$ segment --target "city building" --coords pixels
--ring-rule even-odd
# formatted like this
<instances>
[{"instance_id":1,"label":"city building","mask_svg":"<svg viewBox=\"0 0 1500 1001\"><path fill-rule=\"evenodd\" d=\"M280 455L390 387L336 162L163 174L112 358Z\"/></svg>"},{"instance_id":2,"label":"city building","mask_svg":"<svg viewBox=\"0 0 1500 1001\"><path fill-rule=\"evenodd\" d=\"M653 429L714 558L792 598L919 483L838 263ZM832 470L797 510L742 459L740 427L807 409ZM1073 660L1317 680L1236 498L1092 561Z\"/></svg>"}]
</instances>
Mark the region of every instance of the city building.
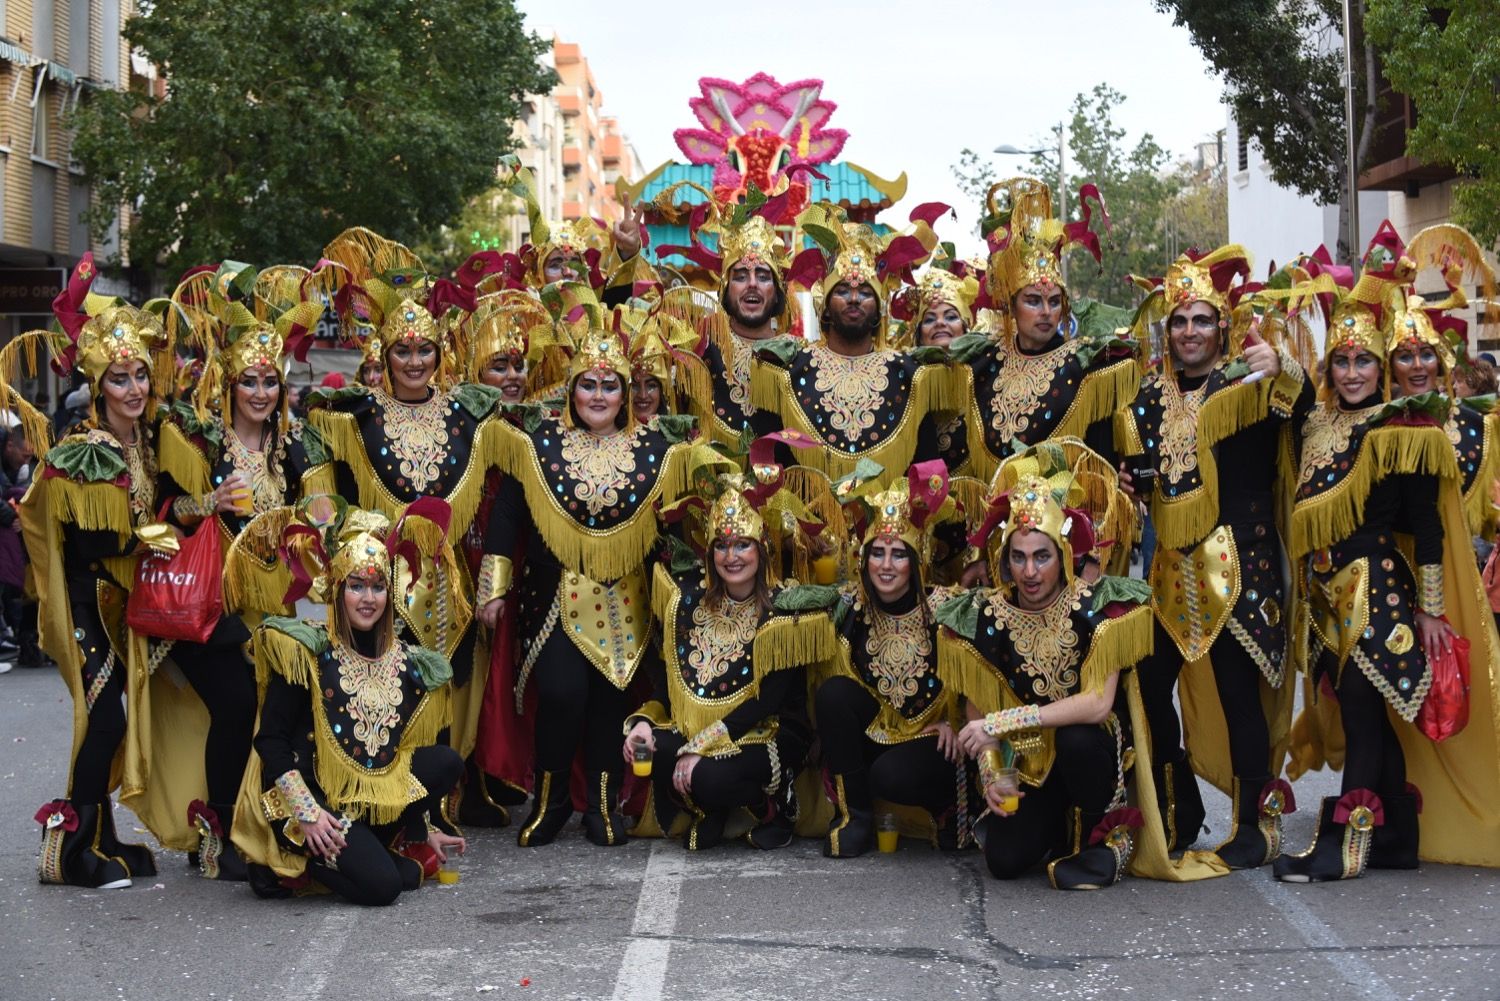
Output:
<instances>
[{"instance_id":1,"label":"city building","mask_svg":"<svg viewBox=\"0 0 1500 1001\"><path fill-rule=\"evenodd\" d=\"M121 34L124 23L135 11L134 0L0 0L0 197L0 338L44 324L50 313L50 299L60 290L67 271L90 248L107 257L119 250L118 225L101 246L93 244L84 216L90 205L90 187L71 158L71 135L64 123L66 113L83 101L91 89L156 86L150 66L137 64ZM102 277L99 291L129 293L129 287Z\"/></svg>"}]
</instances>

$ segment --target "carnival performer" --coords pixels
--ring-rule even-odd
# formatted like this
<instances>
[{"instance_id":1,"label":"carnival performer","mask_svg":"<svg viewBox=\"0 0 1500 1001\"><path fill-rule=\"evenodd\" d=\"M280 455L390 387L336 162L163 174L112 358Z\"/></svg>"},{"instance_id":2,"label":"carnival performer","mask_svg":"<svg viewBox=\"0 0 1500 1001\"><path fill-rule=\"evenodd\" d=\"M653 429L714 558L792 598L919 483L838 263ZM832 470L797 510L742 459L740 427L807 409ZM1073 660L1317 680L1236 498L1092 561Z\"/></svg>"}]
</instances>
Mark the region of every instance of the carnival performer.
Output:
<instances>
[{"instance_id":1,"label":"carnival performer","mask_svg":"<svg viewBox=\"0 0 1500 1001\"><path fill-rule=\"evenodd\" d=\"M827 857L854 858L875 848L875 800L920 808L930 816L937 844L948 849L960 847L968 806L968 772L956 731L963 721L955 697L943 685L937 673L936 625L926 581L932 546L930 536L948 494L948 476L941 458L913 465L906 479L863 500L865 528L859 554L859 578L845 593L850 608L841 625L838 654L817 689L815 702L822 757L835 795L835 813L822 850Z\"/></svg>"},{"instance_id":2,"label":"carnival performer","mask_svg":"<svg viewBox=\"0 0 1500 1001\"><path fill-rule=\"evenodd\" d=\"M903 346L950 348L954 341L968 334L975 321L976 304L981 294L980 282L969 274L965 262L943 262L948 268L935 264L924 273L919 282L893 298L892 315L904 319L903 333L897 343ZM966 413L960 412L947 418L938 429L938 447L949 472L954 477L970 472Z\"/></svg>"},{"instance_id":3,"label":"carnival performer","mask_svg":"<svg viewBox=\"0 0 1500 1001\"><path fill-rule=\"evenodd\" d=\"M254 657L265 691L255 740L256 760L242 790L235 840L256 866L250 882L261 896L288 896L308 878L356 905L387 905L437 872L449 851L464 852L465 839L437 828L443 799L460 779L464 762L455 750L436 741L447 724L451 667L441 654L396 636L394 608L403 598L399 572L401 528L392 528L382 514L346 507L341 500L319 495L302 504L303 523L292 526L284 538L303 582L288 599L307 593L328 602L327 622L268 616L254 633ZM443 502L425 498L409 506L407 519L428 518Z\"/></svg>"},{"instance_id":4,"label":"carnival performer","mask_svg":"<svg viewBox=\"0 0 1500 1001\"><path fill-rule=\"evenodd\" d=\"M1207 254L1179 256L1159 282L1140 282L1153 289L1138 313L1138 336L1145 340L1148 325L1164 319L1168 346L1160 368L1143 379L1134 400L1117 414L1116 439L1122 459L1122 482L1148 501L1158 539L1150 573L1157 627L1152 655L1138 671L1155 749L1155 783L1170 848L1186 848L1194 843L1205 817L1194 769L1232 797L1231 836L1214 850L1232 869L1265 865L1280 852L1280 799L1273 795L1286 745L1292 690L1285 682L1287 640L1277 510L1279 432L1289 417L1311 406L1312 392L1294 358L1259 337L1260 322L1248 301L1232 314L1240 291L1233 283L1249 271L1243 249L1231 244ZM1180 673L1190 764L1172 697Z\"/></svg>"},{"instance_id":5,"label":"carnival performer","mask_svg":"<svg viewBox=\"0 0 1500 1001\"><path fill-rule=\"evenodd\" d=\"M1132 342L1114 335L1115 321L1125 325L1129 313L1071 296L1062 277L1064 257L1070 248L1084 246L1098 261L1100 254L1098 236L1089 229L1092 219L1091 199L1102 207L1097 190L1088 184L1079 192L1082 220L1065 224L1053 216L1052 194L1046 183L1022 176L992 186L986 203L991 216L1003 221L990 237L993 250L985 273L990 299L1003 309L1006 320L1001 336L953 346L967 381L967 439L974 475L988 483L1016 440L1027 446L1054 437L1077 436L1105 458L1113 458L1112 415L1134 396L1141 374ZM995 199L1003 191L1008 204L999 207Z\"/></svg>"},{"instance_id":6,"label":"carnival performer","mask_svg":"<svg viewBox=\"0 0 1500 1001\"><path fill-rule=\"evenodd\" d=\"M696 851L719 844L733 812L746 808L758 823L745 836L753 847L772 850L789 844L798 812L792 787L813 739L807 712L807 666L832 655L835 635L825 607L835 596L832 589L775 582L772 538L770 495L776 492L778 474L761 465L756 472L770 475L770 483L750 483L739 473L722 474L706 523L707 555L685 575L675 575L658 563L652 593L653 610L661 626L664 663L652 665L653 697L627 719L624 757L632 763L640 753L650 756L654 818L662 833L670 833L681 810L688 814L684 846Z\"/></svg>"},{"instance_id":7,"label":"carnival performer","mask_svg":"<svg viewBox=\"0 0 1500 1001\"><path fill-rule=\"evenodd\" d=\"M590 841L603 846L624 844L626 834L616 807L622 775L617 749L618 729L630 707L625 694L646 651L651 630L645 560L659 537L653 504L674 499L687 486L692 446L655 420L642 426L634 420L630 398L630 366L620 336L605 329L598 303L587 303L594 331L576 349L567 385L566 409L560 418L537 412L525 429L499 423L497 457L507 476L492 511L480 581L480 595L488 600L519 590L520 660L516 692L519 707L530 685L536 686L534 804L517 837L522 847L550 844L573 814L568 773L581 743L587 782L584 830ZM517 577L512 557L520 539L525 539L525 568Z\"/></svg>"},{"instance_id":8,"label":"carnival performer","mask_svg":"<svg viewBox=\"0 0 1500 1001\"><path fill-rule=\"evenodd\" d=\"M988 547L997 529L1000 587L979 589L945 604L939 613L947 626L938 637L939 674L947 690L966 699L970 719L957 736L963 750L980 761L980 781L988 810L974 828L989 870L995 878L1013 879L1049 857L1046 870L1054 888L1099 889L1117 883L1129 866L1142 819L1138 810L1125 808L1125 753L1132 739L1118 675L1149 653L1152 619L1141 582L1109 577L1091 583L1079 574L1084 556L1094 551L1095 539L1089 512L1076 507L1083 493L1066 468L1048 478L1028 471L996 497L975 542ZM1018 777L1001 773L1013 763Z\"/></svg>"},{"instance_id":9,"label":"carnival performer","mask_svg":"<svg viewBox=\"0 0 1500 1001\"><path fill-rule=\"evenodd\" d=\"M476 606L476 618L489 632L489 673L479 711L473 760L467 767L465 784L470 793L460 803L459 820L484 826L503 826L509 822L509 807L525 802L531 775L532 736L530 715L514 708L517 594L513 591L502 598L493 598ZM517 407L540 394L551 381L546 353L552 339L552 318L536 297L525 291L510 289L481 295L461 326L460 348L470 363L468 380L498 389L502 406ZM487 470L482 497L462 545L471 579L480 580L485 552L485 532L506 476L493 466ZM478 656L486 655L483 643Z\"/></svg>"},{"instance_id":10,"label":"carnival performer","mask_svg":"<svg viewBox=\"0 0 1500 1001\"><path fill-rule=\"evenodd\" d=\"M1495 444L1500 415L1492 412L1493 398L1460 400L1454 386L1458 358L1444 334L1450 332L1464 341L1468 325L1448 313L1469 304L1460 282L1467 275L1474 277L1481 290L1493 295L1494 275L1475 239L1460 227L1445 224L1420 231L1407 246L1387 220L1371 242L1385 254L1381 262L1362 273L1366 281L1383 283L1387 303L1392 309L1392 337L1385 374L1391 399L1441 391L1451 402L1444 430L1455 449L1461 475L1460 487L1471 536L1494 538L1498 513L1491 501L1491 489L1500 471L1500 450ZM1450 294L1435 302L1415 295L1407 287L1425 262L1442 267Z\"/></svg>"},{"instance_id":11,"label":"carnival performer","mask_svg":"<svg viewBox=\"0 0 1500 1001\"><path fill-rule=\"evenodd\" d=\"M287 507L301 496L303 478L326 460L318 434L288 414L284 350L288 339L304 342L324 310L321 302L301 300L303 268L276 268L260 274L247 265L227 263L216 269L194 269L172 294L173 317L185 317L206 363L190 399L175 403L160 428L161 500L170 503L170 521L188 531L216 517L202 530L223 532L228 550L255 517ZM230 841L235 801L251 748L258 702L253 669L240 648L251 638L239 613L254 620L288 610L259 578L270 575L285 591L285 574L226 569L226 593L235 597L206 642L174 641L169 655L204 702L210 721L203 752L207 799L179 804L202 836L196 855L200 872L210 878L244 881L247 871Z\"/></svg>"},{"instance_id":12,"label":"carnival performer","mask_svg":"<svg viewBox=\"0 0 1500 1001\"><path fill-rule=\"evenodd\" d=\"M1315 842L1305 853L1279 857L1273 872L1282 881L1311 882L1356 878L1367 868L1413 869L1424 859L1470 865L1500 866L1500 726L1495 720L1497 640L1474 563L1462 495L1463 475L1446 426L1449 399L1432 392L1388 401L1386 364L1394 348L1407 349L1418 317L1430 321L1406 285L1417 269L1404 249L1378 239L1353 292L1335 291L1319 402L1300 424L1298 474L1289 550L1306 574L1309 607L1308 665L1315 697L1308 699L1295 730L1294 762L1299 769L1321 766L1342 729L1342 795L1323 799ZM1429 736L1432 724L1451 725L1436 714L1455 711L1450 683L1447 708L1431 706L1438 663L1450 659L1459 636L1468 641L1472 675L1464 695L1470 721L1456 732Z\"/></svg>"},{"instance_id":13,"label":"carnival performer","mask_svg":"<svg viewBox=\"0 0 1500 1001\"><path fill-rule=\"evenodd\" d=\"M418 539L420 573L397 610L398 626L423 645L448 657L455 668L452 745L467 757L471 754L484 683L469 685L476 670L487 671L488 661L475 665L473 609L496 596L479 592L448 539L463 539L481 500L488 466L486 438L497 420L495 408L501 392L487 386L455 381L463 363L449 335L449 297L435 295L422 262L405 247L359 228L345 231L324 248L323 257L334 264L327 287L341 283L335 300L345 334L360 345L366 361L380 362L385 373L382 388L357 386L314 394L307 421L323 436L332 475L309 481L309 488L336 494L397 520L408 504L424 496L444 499L452 519L441 531ZM469 813L469 823L504 823L498 812ZM429 301L442 314L441 321L428 308Z\"/></svg>"},{"instance_id":14,"label":"carnival performer","mask_svg":"<svg viewBox=\"0 0 1500 1001\"><path fill-rule=\"evenodd\" d=\"M529 239L504 266L513 281L512 286L538 291L556 282L586 282L604 302L613 306L629 298L636 283L656 281L657 275L640 252L648 236L643 222L647 205L632 206L629 199L621 197L622 219L611 227L589 216L567 221L546 219L537 194L534 174L512 154L501 158L501 182L509 192L522 199L528 210Z\"/></svg>"},{"instance_id":15,"label":"carnival performer","mask_svg":"<svg viewBox=\"0 0 1500 1001\"><path fill-rule=\"evenodd\" d=\"M824 339L811 345L797 338L776 338L759 347L752 369L752 403L779 414L783 426L815 439L819 446L801 452L796 459L836 479L854 471L861 460L873 461L885 470L906 470L914 461L939 457L936 414L960 410L955 378L943 361L924 362L887 346L887 297L902 274L926 258L936 240L927 224L918 218L914 234L878 236L867 226L845 222L842 208L819 204L799 215L799 226L823 241L814 266Z\"/></svg>"},{"instance_id":16,"label":"carnival performer","mask_svg":"<svg viewBox=\"0 0 1500 1001\"><path fill-rule=\"evenodd\" d=\"M677 188L692 187L704 196L708 214L691 247L662 247L660 254L679 253L706 270L717 285L717 302L687 290L675 290L667 296L667 308L689 322L705 336L701 354L711 379L709 399L699 401L699 409L710 415L703 430L712 440L734 446L747 431L757 438L780 427L780 419L774 410L758 409L751 396L752 358L757 345L789 331L786 273L792 259L783 239L766 215L767 206L753 211L742 204L725 213L711 192L687 181L669 187L655 201L669 204ZM701 240L705 234L717 240L712 249Z\"/></svg>"},{"instance_id":17,"label":"carnival performer","mask_svg":"<svg viewBox=\"0 0 1500 1001\"><path fill-rule=\"evenodd\" d=\"M202 773L189 764L203 759L201 743L187 746L148 724L153 695L167 696L148 673L146 641L124 626L125 599L135 580L137 557L148 548L174 552L178 541L171 526L158 519L157 474L158 386L171 386L174 371L171 347L157 316L87 291L96 274L91 254L84 255L53 308L71 343L62 360L76 364L88 382L92 415L45 454L37 480L21 505L22 522L38 594L42 648L59 666L73 700L73 733L68 797L45 804L36 817L44 825L38 871L42 882L93 888L129 887L134 879L157 874L152 853L146 846L119 841L109 791L118 781L122 798L163 841L181 847L191 828L169 808L176 792L202 785Z\"/></svg>"}]
</instances>

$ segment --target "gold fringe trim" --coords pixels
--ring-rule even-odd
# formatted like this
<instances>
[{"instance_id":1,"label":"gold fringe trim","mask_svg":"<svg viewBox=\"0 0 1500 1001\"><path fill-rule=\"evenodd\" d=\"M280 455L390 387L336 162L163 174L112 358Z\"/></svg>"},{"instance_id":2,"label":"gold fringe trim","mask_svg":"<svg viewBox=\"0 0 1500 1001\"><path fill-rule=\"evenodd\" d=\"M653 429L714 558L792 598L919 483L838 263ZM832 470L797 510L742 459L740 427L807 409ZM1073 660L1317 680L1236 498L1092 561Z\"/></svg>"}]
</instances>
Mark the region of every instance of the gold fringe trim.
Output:
<instances>
[{"instance_id":1,"label":"gold fringe trim","mask_svg":"<svg viewBox=\"0 0 1500 1001\"><path fill-rule=\"evenodd\" d=\"M223 578L226 610L232 613L257 612L263 614L282 615L287 611L283 599L291 583L290 569L279 557L277 549L282 533L293 517L294 508L279 507L259 515L243 530L231 539L226 553ZM260 541L270 553L268 558L251 550L251 544Z\"/></svg>"},{"instance_id":2,"label":"gold fringe trim","mask_svg":"<svg viewBox=\"0 0 1500 1001\"><path fill-rule=\"evenodd\" d=\"M113 531L124 540L133 532L133 519L130 508L128 489L111 482L77 482L65 476L53 476L41 481L47 489L51 516L59 523L73 524L86 531Z\"/></svg>"},{"instance_id":3,"label":"gold fringe trim","mask_svg":"<svg viewBox=\"0 0 1500 1001\"><path fill-rule=\"evenodd\" d=\"M878 712L865 729L866 736L880 744L892 745L923 737L925 728L935 723L946 721L956 730L961 729L965 721L959 709L957 697L945 686L939 695L918 716L909 718L901 713L861 676L853 664L851 647L847 638L838 637L839 656L820 662L815 677L810 677L810 688L815 688L831 677L845 677L857 684L875 700Z\"/></svg>"},{"instance_id":4,"label":"gold fringe trim","mask_svg":"<svg viewBox=\"0 0 1500 1001\"><path fill-rule=\"evenodd\" d=\"M1269 411L1269 382L1263 381L1248 385L1241 384L1219 390L1205 401L1198 415L1196 449L1200 486L1192 491L1169 499L1162 496L1160 484L1151 495L1151 512L1158 538L1158 545L1169 549L1186 549L1197 543L1219 523L1219 503L1217 465L1212 450L1221 441L1265 418Z\"/></svg>"},{"instance_id":5,"label":"gold fringe trim","mask_svg":"<svg viewBox=\"0 0 1500 1001\"><path fill-rule=\"evenodd\" d=\"M159 471L171 476L177 485L189 496L199 497L214 490L211 484L211 470L208 458L196 445L191 442L181 428L171 420L163 420L160 424L158 447Z\"/></svg>"},{"instance_id":6,"label":"gold fringe trim","mask_svg":"<svg viewBox=\"0 0 1500 1001\"><path fill-rule=\"evenodd\" d=\"M651 605L662 629L662 649L669 695L671 720L679 732L690 737L702 733L747 700L758 696L761 680L774 671L810 665L823 658L833 656L838 641L831 622L823 612L797 616L778 616L763 624L757 632L752 649L753 677L749 683L723 699L701 699L689 691L682 677L681 665L677 658L677 615L682 590L659 563L655 570ZM807 621L815 616L822 622L815 628ZM772 635L764 649L761 642L769 630ZM795 636L799 626L811 639Z\"/></svg>"},{"instance_id":7,"label":"gold fringe trim","mask_svg":"<svg viewBox=\"0 0 1500 1001\"><path fill-rule=\"evenodd\" d=\"M945 689L954 695L960 695L983 711L994 711L1015 700L1008 684L1000 673L979 652L969 641L945 631L939 631L937 670Z\"/></svg>"},{"instance_id":8,"label":"gold fringe trim","mask_svg":"<svg viewBox=\"0 0 1500 1001\"><path fill-rule=\"evenodd\" d=\"M1454 449L1445 432L1439 427L1394 426L1374 428L1367 432L1351 469L1331 488L1313 497L1298 499L1293 512L1289 556L1295 559L1348 537L1362 524L1366 499L1373 485L1387 476L1405 473L1429 474L1457 480L1458 472Z\"/></svg>"},{"instance_id":9,"label":"gold fringe trim","mask_svg":"<svg viewBox=\"0 0 1500 1001\"><path fill-rule=\"evenodd\" d=\"M380 479L366 451L363 437L353 415L322 406L310 412L307 420L323 437L327 451L333 462L342 462L351 470L358 487L358 505L368 510L378 510L394 522L400 519L409 503L393 495ZM488 442L492 440L497 422L493 416L486 416L479 424L471 441L467 467L455 487L442 498L450 505L451 513L449 537L460 538L467 532L482 499L489 450ZM304 495L311 495L315 483L333 483L334 477L329 469L329 475L319 477L309 470L309 478L305 478Z\"/></svg>"},{"instance_id":10,"label":"gold fringe trim","mask_svg":"<svg viewBox=\"0 0 1500 1001\"><path fill-rule=\"evenodd\" d=\"M1080 669L1080 693L1093 693L1102 691L1109 677L1140 662L1153 651L1153 611L1149 605L1140 605L1119 617L1102 619L1095 629L1089 642L1089 651Z\"/></svg>"},{"instance_id":11,"label":"gold fringe trim","mask_svg":"<svg viewBox=\"0 0 1500 1001\"><path fill-rule=\"evenodd\" d=\"M252 652L259 686L263 692L272 673L279 675L291 684L305 688L314 693L318 692L319 684L316 675L316 663L311 651L296 639L273 628L264 626L256 630L252 638Z\"/></svg>"},{"instance_id":12,"label":"gold fringe trim","mask_svg":"<svg viewBox=\"0 0 1500 1001\"><path fill-rule=\"evenodd\" d=\"M695 355L685 355L676 360L674 368L676 404L676 412L689 414L697 418L700 428L707 429L712 428L714 417L713 381L707 366Z\"/></svg>"},{"instance_id":13,"label":"gold fringe trim","mask_svg":"<svg viewBox=\"0 0 1500 1001\"><path fill-rule=\"evenodd\" d=\"M772 671L819 664L837 656L839 649L838 636L827 613L819 612L777 615L761 625L753 642L752 657L755 675L759 678Z\"/></svg>"},{"instance_id":14,"label":"gold fringe trim","mask_svg":"<svg viewBox=\"0 0 1500 1001\"><path fill-rule=\"evenodd\" d=\"M795 463L817 469L835 480L853 472L861 458L873 461L885 468L882 483L904 478L914 456L923 418L942 410L952 411L960 408L965 385L955 373L927 365L915 374L904 412L896 426L881 442L861 452L851 453L830 447L809 420L792 392L790 375L787 370L757 362L751 384L752 403L757 409L779 414L784 424L807 435L819 443L816 447L797 451L794 458Z\"/></svg>"},{"instance_id":15,"label":"gold fringe trim","mask_svg":"<svg viewBox=\"0 0 1500 1001\"><path fill-rule=\"evenodd\" d=\"M1496 424L1500 419L1500 415L1486 414L1482 416L1482 439L1480 463L1468 491L1463 498L1465 512L1470 534L1490 539L1495 535L1497 520L1500 516L1491 500L1490 493L1491 486L1500 474L1500 456L1496 456Z\"/></svg>"},{"instance_id":16,"label":"gold fringe trim","mask_svg":"<svg viewBox=\"0 0 1500 1001\"><path fill-rule=\"evenodd\" d=\"M658 475L632 516L607 529L590 529L579 524L559 504L547 486L531 436L503 421L491 425L498 430L491 440L495 463L522 484L531 519L551 552L566 569L601 582L615 581L641 566L660 535L654 508L658 501L671 502L690 486L693 446L686 442L671 445L660 459Z\"/></svg>"},{"instance_id":17,"label":"gold fringe trim","mask_svg":"<svg viewBox=\"0 0 1500 1001\"><path fill-rule=\"evenodd\" d=\"M451 723L451 688L446 684L421 698L403 730L400 742L391 763L379 769L364 768L348 758L338 744L325 714L325 704L314 690L313 695L318 724L316 734L316 772L319 784L331 805L378 824L397 821L410 804L424 797L428 792L410 772L411 756L414 749L434 745L439 733Z\"/></svg>"},{"instance_id":18,"label":"gold fringe trim","mask_svg":"<svg viewBox=\"0 0 1500 1001\"><path fill-rule=\"evenodd\" d=\"M1133 400L1140 386L1141 369L1132 357L1085 374L1067 410L1056 426L1047 436L1047 441L1069 437L1083 439L1091 425L1103 420L1117 420L1116 415ZM977 403L968 402L965 412L969 425L970 458L976 476L989 484L999 467L1008 456L991 454L986 444ZM971 372L964 388L972 393L972 376ZM1140 449L1120 454L1137 455Z\"/></svg>"}]
</instances>

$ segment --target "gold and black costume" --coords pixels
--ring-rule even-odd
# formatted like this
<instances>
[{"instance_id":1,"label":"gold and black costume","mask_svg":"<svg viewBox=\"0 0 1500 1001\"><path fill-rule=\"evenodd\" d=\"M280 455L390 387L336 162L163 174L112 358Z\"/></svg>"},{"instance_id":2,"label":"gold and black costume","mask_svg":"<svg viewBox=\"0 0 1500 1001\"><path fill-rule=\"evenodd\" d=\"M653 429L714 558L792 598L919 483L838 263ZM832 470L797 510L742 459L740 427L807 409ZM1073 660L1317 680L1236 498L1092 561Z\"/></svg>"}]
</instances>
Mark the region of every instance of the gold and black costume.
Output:
<instances>
[{"instance_id":1,"label":"gold and black costume","mask_svg":"<svg viewBox=\"0 0 1500 1001\"><path fill-rule=\"evenodd\" d=\"M439 653L395 639L384 653L375 652L373 635L354 632L355 649L331 639L323 624L269 616L254 633L255 660L266 690L254 743L257 754L241 794L240 812L255 821L237 826L234 839L249 859L270 869L282 882L256 886L263 895L284 896L305 875L354 904L383 905L421 884L424 874L422 862L397 849L427 841L429 819L439 818L443 799L461 777L462 761L454 749L435 742L447 723L451 667ZM301 827L326 813L343 827L345 845L332 861L307 852Z\"/></svg>"},{"instance_id":2,"label":"gold and black costume","mask_svg":"<svg viewBox=\"0 0 1500 1001\"><path fill-rule=\"evenodd\" d=\"M1280 813L1268 814L1264 805L1284 759L1293 689L1284 682L1288 660L1287 595L1282 579L1281 526L1288 487L1278 469L1281 427L1312 405L1313 393L1299 365L1280 350L1281 374L1261 381L1244 381L1250 370L1238 353L1249 326L1249 305L1239 307L1231 321L1229 299L1213 266L1238 261L1243 253L1232 245L1197 259L1180 257L1169 269L1161 292L1150 301L1163 316L1199 299L1217 309L1224 353L1207 375L1192 377L1170 369L1145 376L1133 401L1116 414L1116 441L1127 468L1150 477L1136 486L1146 497L1157 539L1149 570L1157 625L1153 654L1138 672L1156 750L1156 786L1171 848L1188 848L1197 838L1204 816L1194 772L1234 798L1237 822L1230 839L1216 849L1233 869L1266 864L1279 850ZM1172 696L1180 674L1181 726ZM1187 750L1182 751L1182 729L1188 731Z\"/></svg>"},{"instance_id":3,"label":"gold and black costume","mask_svg":"<svg viewBox=\"0 0 1500 1001\"><path fill-rule=\"evenodd\" d=\"M538 416L531 432L500 422L497 435L499 463L508 475L492 510L481 577L481 600L519 590L520 652L515 696L519 704L530 685L537 695L535 777L536 812L519 834L523 845L548 843L571 816L567 777L582 735L589 794L584 824L591 838L605 845L625 842L614 808L621 780L617 727L629 708L626 693L647 650L652 626L646 560L658 539L655 505L673 500L686 488L692 446L656 419L603 437L554 417ZM526 563L517 576L510 557L524 538Z\"/></svg>"},{"instance_id":4,"label":"gold and black costume","mask_svg":"<svg viewBox=\"0 0 1500 1001\"><path fill-rule=\"evenodd\" d=\"M1151 649L1151 612L1136 589L1112 577L1092 585L1080 578L1066 585L1054 603L1038 611L1024 611L1000 589L981 589L956 600L970 609L972 636L946 629L938 637L940 674L949 690L966 699L972 710L993 719L1009 710L1046 705L1081 693L1101 691L1110 677L1138 663ZM1133 756L1134 739L1123 685L1116 689L1115 707L1104 722L1001 732L1012 747L1024 792L1017 811L1006 818L986 813L974 828L992 876L1013 879L1055 852L1047 870L1054 887L1107 885L1122 876L1134 844L1124 817L1115 812L1126 803L1126 767Z\"/></svg>"},{"instance_id":5,"label":"gold and black costume","mask_svg":"<svg viewBox=\"0 0 1500 1001\"><path fill-rule=\"evenodd\" d=\"M807 667L832 653L833 631L826 612L815 607L805 612L783 611L789 588L772 588L770 609L762 608L755 597L706 602L702 580L674 579L663 565L656 566L652 595L653 612L662 629L662 662L651 664L653 697L626 720L626 731L638 719L651 725L656 745L651 778L655 821L662 832L671 832L679 812L686 809L689 820L683 843L692 851L719 843L730 813L744 807L768 827L750 832L751 844L773 848L785 843L768 828L777 824L787 839L797 812L791 789L813 739L807 711ZM681 797L673 788L672 775L679 756L688 752L702 757L692 773L690 795Z\"/></svg>"}]
</instances>

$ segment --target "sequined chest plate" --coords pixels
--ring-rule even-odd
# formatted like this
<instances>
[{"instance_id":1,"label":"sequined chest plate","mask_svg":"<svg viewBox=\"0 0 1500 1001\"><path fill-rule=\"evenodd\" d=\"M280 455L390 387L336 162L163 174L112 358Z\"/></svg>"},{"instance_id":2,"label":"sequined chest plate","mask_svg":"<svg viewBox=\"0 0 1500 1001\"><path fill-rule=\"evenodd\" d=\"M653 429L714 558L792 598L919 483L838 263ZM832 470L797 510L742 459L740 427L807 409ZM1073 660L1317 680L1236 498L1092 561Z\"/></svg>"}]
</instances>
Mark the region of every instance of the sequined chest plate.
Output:
<instances>
[{"instance_id":1,"label":"sequined chest plate","mask_svg":"<svg viewBox=\"0 0 1500 1001\"><path fill-rule=\"evenodd\" d=\"M370 460L382 482L393 495L405 503L422 496L447 497L457 488L467 470L477 422L462 408L458 401L444 394L435 394L431 400L415 406L399 403L384 394L376 393L374 404L363 421L362 434Z\"/></svg>"},{"instance_id":2,"label":"sequined chest plate","mask_svg":"<svg viewBox=\"0 0 1500 1001\"><path fill-rule=\"evenodd\" d=\"M841 356L819 344L797 355L789 370L794 397L816 436L831 449L852 454L874 448L895 432L905 417L911 394L913 369L895 352L879 351L860 356Z\"/></svg>"}]
</instances>

